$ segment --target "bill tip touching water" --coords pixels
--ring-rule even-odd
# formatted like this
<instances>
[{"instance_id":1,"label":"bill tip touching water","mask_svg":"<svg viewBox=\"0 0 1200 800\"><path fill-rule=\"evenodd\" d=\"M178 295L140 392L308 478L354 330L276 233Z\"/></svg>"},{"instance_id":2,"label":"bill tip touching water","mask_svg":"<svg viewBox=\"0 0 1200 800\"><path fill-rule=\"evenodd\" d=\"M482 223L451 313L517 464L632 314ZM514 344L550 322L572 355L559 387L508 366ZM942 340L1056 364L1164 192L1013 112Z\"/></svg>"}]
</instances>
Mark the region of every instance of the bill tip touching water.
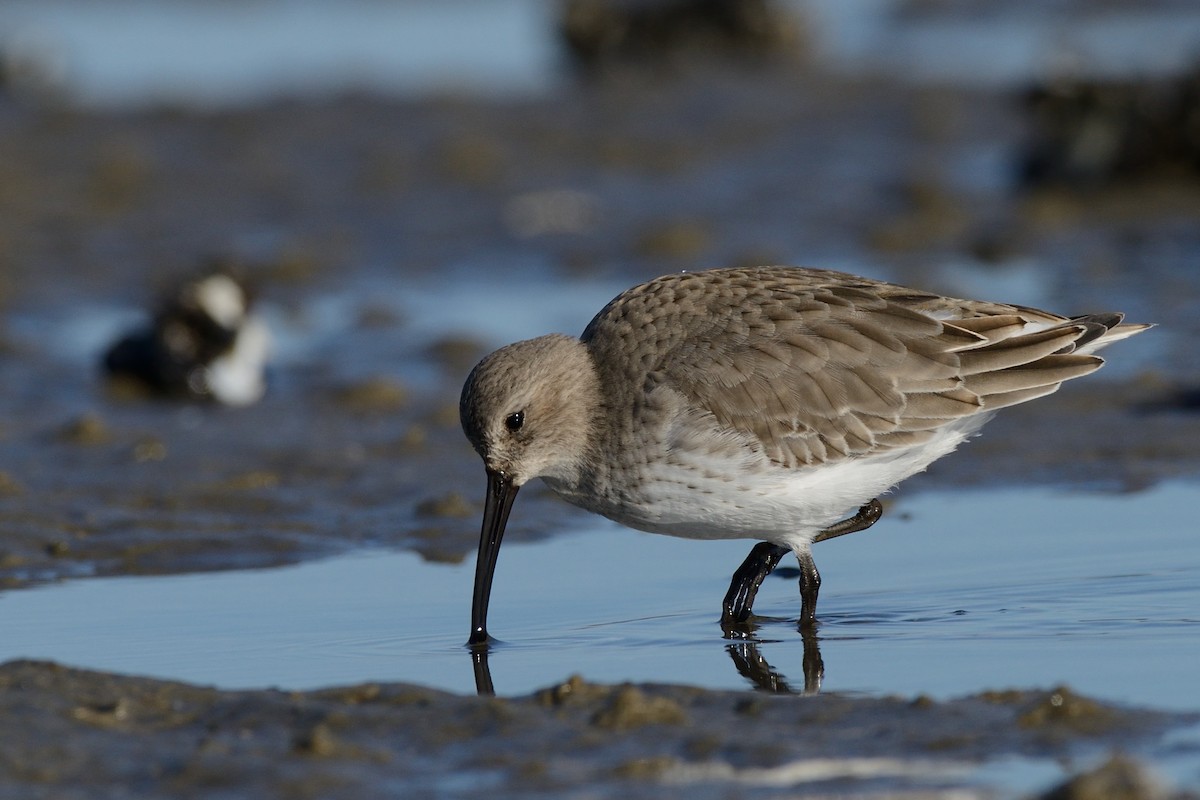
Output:
<instances>
[{"instance_id":1,"label":"bill tip touching water","mask_svg":"<svg viewBox=\"0 0 1200 800\"><path fill-rule=\"evenodd\" d=\"M1124 323L1122 313L1108 312L1071 317L1011 304L957 299L837 272L789 267L719 269L665 275L619 294L593 318L579 339L557 333L515 343L487 355L467 377L459 404L463 430L485 463L487 488L473 596L470 645L486 645L488 606L496 561L512 504L521 486L537 476L566 501L636 529L694 539L746 538L759 541L734 575L722 607L722 623L728 630L747 624L758 587L785 554L794 552L800 564L800 629L812 631L820 580L810 545L872 526L883 513L876 497L955 449L1001 408L1053 393L1063 382L1092 373L1104 363L1095 351L1152 326Z\"/></svg>"}]
</instances>

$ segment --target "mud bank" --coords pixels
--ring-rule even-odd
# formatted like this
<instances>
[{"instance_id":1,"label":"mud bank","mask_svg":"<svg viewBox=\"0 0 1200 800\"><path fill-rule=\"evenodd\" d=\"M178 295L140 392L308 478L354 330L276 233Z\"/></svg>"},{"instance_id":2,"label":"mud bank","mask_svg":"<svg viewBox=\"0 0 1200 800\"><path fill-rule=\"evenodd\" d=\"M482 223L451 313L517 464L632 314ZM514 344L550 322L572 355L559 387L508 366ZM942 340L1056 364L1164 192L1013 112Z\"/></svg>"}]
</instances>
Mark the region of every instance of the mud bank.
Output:
<instances>
[{"instance_id":1,"label":"mud bank","mask_svg":"<svg viewBox=\"0 0 1200 800\"><path fill-rule=\"evenodd\" d=\"M773 696L656 685L597 685L574 678L521 699L467 698L406 684L366 684L305 693L269 691L224 692L194 686L75 670L40 662L11 662L0 667L0 711L7 722L0 790L5 796L106 797L254 797L487 796L701 797L793 795L796 791L867 794L902 792L934 797L958 788L983 796L989 789L971 776L980 765L1007 757L1056 759L1067 775L1099 762L1106 751L1155 749L1165 731L1196 720L1185 716L1113 707L1060 688L1047 691L993 692L942 703L926 699ZM1151 783L1132 785L1129 797L1159 796Z\"/></svg>"}]
</instances>

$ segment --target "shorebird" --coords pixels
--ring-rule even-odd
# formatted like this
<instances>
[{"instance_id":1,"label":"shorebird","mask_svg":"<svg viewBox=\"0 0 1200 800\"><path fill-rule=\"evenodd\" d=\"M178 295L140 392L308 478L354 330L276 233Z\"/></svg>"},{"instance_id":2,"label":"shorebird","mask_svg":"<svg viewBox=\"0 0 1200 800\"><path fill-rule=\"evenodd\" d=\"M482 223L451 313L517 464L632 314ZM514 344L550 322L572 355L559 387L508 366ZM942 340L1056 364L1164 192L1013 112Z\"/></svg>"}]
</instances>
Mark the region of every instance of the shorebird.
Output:
<instances>
[{"instance_id":1,"label":"shorebird","mask_svg":"<svg viewBox=\"0 0 1200 800\"><path fill-rule=\"evenodd\" d=\"M131 380L153 393L165 396L217 402L233 406L247 406L261 399L266 390L265 367L271 345L270 333L264 322L252 311L253 297L245 286L225 271L219 270L183 282L163 298L150 324L122 337L105 354L104 367L111 377Z\"/></svg>"},{"instance_id":2,"label":"shorebird","mask_svg":"<svg viewBox=\"0 0 1200 800\"><path fill-rule=\"evenodd\" d=\"M487 643L487 612L496 559L512 505L520 487L537 476L566 501L642 531L699 539L760 539L734 576L722 607L722 625L737 626L751 618L753 600L763 580L789 551L800 561L800 631L813 631L820 578L810 549L813 543L871 527L883 511L876 497L956 449L999 409L1052 393L1065 381L1092 373L1104 363L1094 351L1152 326L1122 323L1121 312L1068 317L1018 305L952 298L834 271L787 267L709 269L660 277L621 293L597 314L578 339L556 333L510 344L485 357L467 377L459 405L464 432L485 463L487 489L474 586L470 645Z\"/></svg>"}]
</instances>

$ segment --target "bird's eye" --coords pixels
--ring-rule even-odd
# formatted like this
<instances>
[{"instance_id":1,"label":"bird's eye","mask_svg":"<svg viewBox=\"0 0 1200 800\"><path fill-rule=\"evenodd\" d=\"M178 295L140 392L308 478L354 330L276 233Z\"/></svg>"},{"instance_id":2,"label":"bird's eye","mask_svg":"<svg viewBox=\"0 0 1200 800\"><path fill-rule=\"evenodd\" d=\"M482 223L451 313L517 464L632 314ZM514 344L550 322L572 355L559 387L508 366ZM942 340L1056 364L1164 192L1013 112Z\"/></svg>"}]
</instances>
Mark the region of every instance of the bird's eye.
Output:
<instances>
[{"instance_id":1,"label":"bird's eye","mask_svg":"<svg viewBox=\"0 0 1200 800\"><path fill-rule=\"evenodd\" d=\"M524 421L524 411L519 411L508 415L505 419L505 427L511 432L517 432L523 427Z\"/></svg>"}]
</instances>

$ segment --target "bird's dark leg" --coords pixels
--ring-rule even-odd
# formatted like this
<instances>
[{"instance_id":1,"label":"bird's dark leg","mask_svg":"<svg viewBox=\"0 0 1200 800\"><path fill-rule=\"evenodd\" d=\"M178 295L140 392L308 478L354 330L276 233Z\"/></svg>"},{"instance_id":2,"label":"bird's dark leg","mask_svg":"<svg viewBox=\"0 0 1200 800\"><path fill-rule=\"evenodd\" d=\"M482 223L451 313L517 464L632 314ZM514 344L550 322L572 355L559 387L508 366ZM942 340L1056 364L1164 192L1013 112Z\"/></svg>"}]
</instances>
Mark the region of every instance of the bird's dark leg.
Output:
<instances>
[{"instance_id":1,"label":"bird's dark leg","mask_svg":"<svg viewBox=\"0 0 1200 800\"><path fill-rule=\"evenodd\" d=\"M874 499L861 507L855 516L839 522L820 532L813 538L813 543L821 542L847 534L864 530L869 528L882 517L883 508L878 499Z\"/></svg>"},{"instance_id":2,"label":"bird's dark leg","mask_svg":"<svg viewBox=\"0 0 1200 800\"><path fill-rule=\"evenodd\" d=\"M755 546L742 564L734 573L731 584L723 603L722 626L727 627L744 623L751 615L753 601L763 581L778 564L781 558L789 552L789 548L767 542L760 542Z\"/></svg>"},{"instance_id":3,"label":"bird's dark leg","mask_svg":"<svg viewBox=\"0 0 1200 800\"><path fill-rule=\"evenodd\" d=\"M815 630L816 623L815 612L821 579L809 548L797 552L800 571L800 579L801 611L799 627L802 632L810 633ZM882 517L882 506L876 498L861 507L855 516L837 523L822 531L814 537L813 543L821 542L847 534L864 530L870 527Z\"/></svg>"},{"instance_id":4,"label":"bird's dark leg","mask_svg":"<svg viewBox=\"0 0 1200 800\"><path fill-rule=\"evenodd\" d=\"M751 616L753 602L763 581L778 564L789 548L762 541L755 546L742 564L734 573L730 587L724 600L721 624L726 629L744 624ZM819 542L871 527L882 516L882 506L876 498L861 507L856 515L833 525L817 534L813 542ZM820 578L810 553L799 557L801 561L802 628L805 620L804 610L808 610L810 629L815 619L815 607Z\"/></svg>"},{"instance_id":5,"label":"bird's dark leg","mask_svg":"<svg viewBox=\"0 0 1200 800\"><path fill-rule=\"evenodd\" d=\"M801 611L799 625L801 632L808 633L814 631L816 623L815 610L821 582L821 578L809 549L805 549L796 553L799 564L800 573L799 584L801 599Z\"/></svg>"}]
</instances>

